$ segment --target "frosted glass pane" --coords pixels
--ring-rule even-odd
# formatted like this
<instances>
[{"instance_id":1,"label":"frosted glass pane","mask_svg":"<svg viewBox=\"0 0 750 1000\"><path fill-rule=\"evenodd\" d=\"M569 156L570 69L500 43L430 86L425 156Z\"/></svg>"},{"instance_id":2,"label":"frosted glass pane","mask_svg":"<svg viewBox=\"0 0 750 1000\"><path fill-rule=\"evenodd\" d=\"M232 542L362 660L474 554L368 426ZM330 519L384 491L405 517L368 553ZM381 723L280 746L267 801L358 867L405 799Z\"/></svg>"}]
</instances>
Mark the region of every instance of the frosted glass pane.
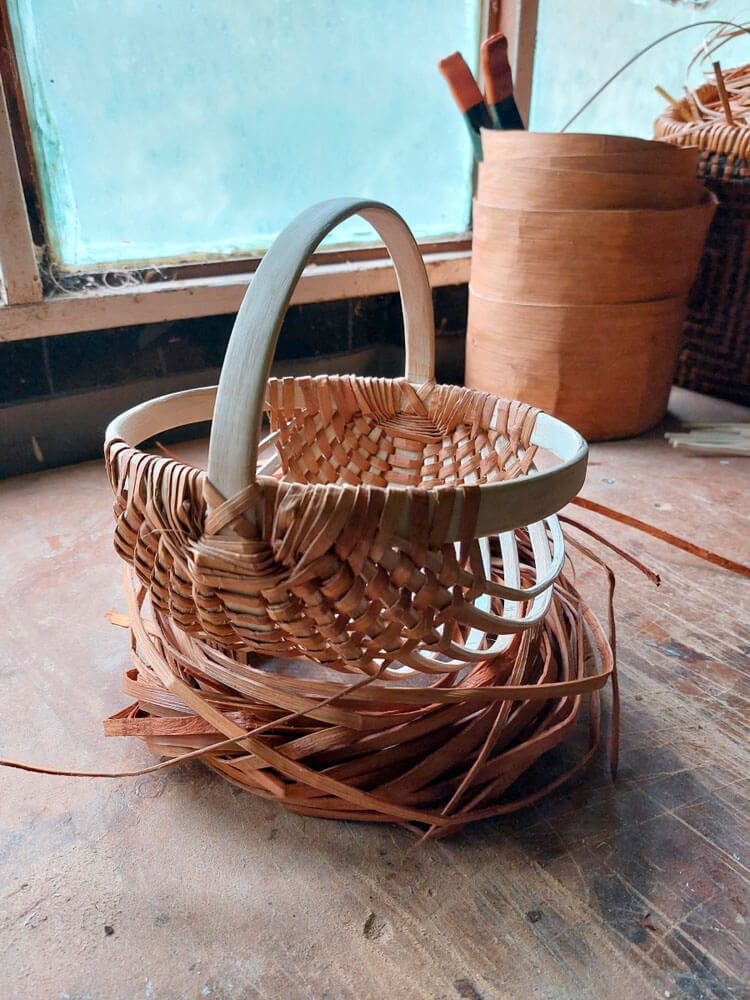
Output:
<instances>
[{"instance_id":1,"label":"frosted glass pane","mask_svg":"<svg viewBox=\"0 0 750 1000\"><path fill-rule=\"evenodd\" d=\"M388 202L403 214L418 238L461 232L469 222L472 168L470 142L435 62L458 47L472 63L478 47L479 0L216 0L191 3L181 0L10 0L9 5L27 105L30 109L49 240L56 260L68 266L245 252L265 247L295 214L318 199L359 194ZM359 219L337 229L335 242L371 241L374 233Z\"/></svg>"},{"instance_id":2,"label":"frosted glass pane","mask_svg":"<svg viewBox=\"0 0 750 1000\"><path fill-rule=\"evenodd\" d=\"M665 33L687 24L712 19L744 22L750 15L750 7L735 0L716 0L700 4L685 0L571 0L563 4L556 0L540 0L530 122L535 131L558 131L608 77L638 51ZM662 42L626 70L577 120L569 131L610 133L653 138L653 120L664 110L665 102L653 89L657 83L678 99L682 97L687 65L698 48L717 28L694 27ZM725 69L750 62L750 34L725 44L716 55ZM688 82L693 86L705 81L700 71L695 71Z\"/></svg>"}]
</instances>

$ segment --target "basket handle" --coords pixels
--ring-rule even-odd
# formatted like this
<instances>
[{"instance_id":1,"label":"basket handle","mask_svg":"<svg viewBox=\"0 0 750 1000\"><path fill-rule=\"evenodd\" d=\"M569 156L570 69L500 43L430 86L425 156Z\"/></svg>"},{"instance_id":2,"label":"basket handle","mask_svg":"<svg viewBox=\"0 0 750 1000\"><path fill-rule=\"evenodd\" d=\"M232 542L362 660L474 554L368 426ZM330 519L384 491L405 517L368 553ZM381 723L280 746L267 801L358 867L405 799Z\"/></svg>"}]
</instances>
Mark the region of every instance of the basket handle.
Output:
<instances>
[{"instance_id":1,"label":"basket handle","mask_svg":"<svg viewBox=\"0 0 750 1000\"><path fill-rule=\"evenodd\" d=\"M390 207L368 199L342 198L320 202L302 213L281 232L265 255L245 295L234 324L220 376L209 444L208 481L227 499L255 481L258 440L266 388L282 322L293 291L310 256L326 235L345 219L357 214L369 222L381 237L393 261L402 301L406 347L406 379L417 386L434 379L434 321L431 291L419 249L404 220Z\"/></svg>"}]
</instances>

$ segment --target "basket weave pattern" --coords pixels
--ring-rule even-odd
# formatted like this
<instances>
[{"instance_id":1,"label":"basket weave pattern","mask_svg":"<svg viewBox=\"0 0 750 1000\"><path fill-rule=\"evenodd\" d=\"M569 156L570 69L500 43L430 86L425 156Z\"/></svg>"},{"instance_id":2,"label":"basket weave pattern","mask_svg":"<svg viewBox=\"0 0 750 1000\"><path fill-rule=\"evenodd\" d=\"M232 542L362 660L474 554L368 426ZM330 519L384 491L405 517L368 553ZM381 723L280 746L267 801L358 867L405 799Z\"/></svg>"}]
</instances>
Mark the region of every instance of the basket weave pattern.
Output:
<instances>
[{"instance_id":1,"label":"basket weave pattern","mask_svg":"<svg viewBox=\"0 0 750 1000\"><path fill-rule=\"evenodd\" d=\"M115 498L115 548L130 566L125 579L133 665L124 687L137 701L105 724L107 734L141 736L159 752L176 758L190 748L227 779L309 815L417 823L437 834L512 807L503 793L535 759L569 735L585 694L592 697L590 745L567 775L589 759L599 739L598 692L615 673L611 646L563 573L565 546L557 513L578 492L585 476L587 445L575 430L532 406L474 390L435 384L433 299L419 249L401 218L387 206L360 199L338 199L314 206L287 227L265 256L238 313L218 387L190 390L142 403L116 418L108 428L104 455ZM407 377L394 380L340 376L278 380L268 378L284 314L307 257L333 227L355 212L374 225L391 253L403 298ZM137 447L167 428L212 420L206 472ZM272 431L260 442L264 409Z\"/></svg>"},{"instance_id":2,"label":"basket weave pattern","mask_svg":"<svg viewBox=\"0 0 750 1000\"><path fill-rule=\"evenodd\" d=\"M270 655L305 656L338 669L375 672L377 657L428 670L430 664L412 654L418 644L434 653L455 654L454 634L477 624L475 596L493 591L474 532L479 484L527 475L537 448L528 442L538 410L459 387L434 387L426 403L408 382L346 377L270 380L267 401L285 481L266 476L228 501L216 496L216 507L207 517L203 492L212 492L204 474L170 459L147 455L116 440L107 443L106 462L115 498L115 548L149 588L155 608L189 631L198 631L220 644ZM394 484L410 490L414 514L408 538L399 536L394 525L393 493L382 488ZM462 505L462 548L444 540L456 503ZM427 487L438 487L435 515L429 518ZM260 512L258 534L242 515L250 508Z\"/></svg>"},{"instance_id":3,"label":"basket weave pattern","mask_svg":"<svg viewBox=\"0 0 750 1000\"><path fill-rule=\"evenodd\" d=\"M280 431L279 452L284 472L299 482L428 488L500 481L528 473L537 448L528 444L538 410L527 405L452 386L430 386L422 394L405 380L368 379L324 376L320 378L269 380L267 402L272 430Z\"/></svg>"},{"instance_id":4,"label":"basket weave pattern","mask_svg":"<svg viewBox=\"0 0 750 1000\"><path fill-rule=\"evenodd\" d=\"M287 671L239 650L222 650L176 627L170 617L154 610L152 618L145 614L146 589L129 574L126 583L134 666L125 675L123 689L135 702L105 721L106 735L140 737L158 755L174 757L196 749L204 763L236 786L281 803L290 811L321 818L396 822L429 836L444 836L472 821L512 812L540 799L587 764L600 743L600 690L614 675L614 653L600 625L565 574L556 580L549 612L542 623L515 638L504 653L469 667L461 676L399 678L397 683L379 676L345 681L312 676L308 665L288 661ZM540 757L570 738L587 703L589 712L589 740L567 763L521 793L508 790ZM530 555L527 535L519 532L519 551ZM499 568L499 548L493 547L493 568Z\"/></svg>"},{"instance_id":5,"label":"basket weave pattern","mask_svg":"<svg viewBox=\"0 0 750 1000\"><path fill-rule=\"evenodd\" d=\"M692 112L690 103L684 98L666 109L656 120L654 126L654 137L682 147L697 147L701 152L701 164L699 176L750 178L750 125L728 125L718 111L711 113L708 108L719 105L718 87L714 84L708 83L697 88L694 93L695 102L710 116L700 121L684 121ZM725 75L730 87L743 87L750 90L750 65L730 71Z\"/></svg>"}]
</instances>

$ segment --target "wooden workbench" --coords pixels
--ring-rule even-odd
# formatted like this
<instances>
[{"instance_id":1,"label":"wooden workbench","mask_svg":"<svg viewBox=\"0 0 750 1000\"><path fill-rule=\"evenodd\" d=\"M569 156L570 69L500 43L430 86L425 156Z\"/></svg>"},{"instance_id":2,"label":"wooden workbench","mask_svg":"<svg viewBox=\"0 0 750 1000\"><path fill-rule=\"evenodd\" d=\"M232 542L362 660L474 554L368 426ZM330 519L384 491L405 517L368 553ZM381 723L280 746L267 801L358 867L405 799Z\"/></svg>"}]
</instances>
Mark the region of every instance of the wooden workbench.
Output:
<instances>
[{"instance_id":1,"label":"wooden workbench","mask_svg":"<svg viewBox=\"0 0 750 1000\"><path fill-rule=\"evenodd\" d=\"M611 785L604 749L591 768L540 805L414 850L412 837L398 828L308 820L237 791L197 764L134 779L91 781L0 771L0 996L5 1000L185 1000L426 998L597 1000L666 997L741 999L750 996L750 929L747 718L750 641L750 584L649 538L577 510L573 515L603 530L662 574L659 590L614 556L623 711L620 778ZM0 653L0 755L71 767L137 768L153 761L141 743L103 739L100 720L127 703L118 687L129 657L127 634L106 622L104 613L120 606L120 563L111 549L110 495L101 463L90 463L0 483L2 649ZM671 450L658 432L639 439L593 446L585 495L750 564L750 459L693 458ZM602 609L603 577L585 569L580 588ZM696 411L684 392L674 405Z\"/></svg>"}]
</instances>

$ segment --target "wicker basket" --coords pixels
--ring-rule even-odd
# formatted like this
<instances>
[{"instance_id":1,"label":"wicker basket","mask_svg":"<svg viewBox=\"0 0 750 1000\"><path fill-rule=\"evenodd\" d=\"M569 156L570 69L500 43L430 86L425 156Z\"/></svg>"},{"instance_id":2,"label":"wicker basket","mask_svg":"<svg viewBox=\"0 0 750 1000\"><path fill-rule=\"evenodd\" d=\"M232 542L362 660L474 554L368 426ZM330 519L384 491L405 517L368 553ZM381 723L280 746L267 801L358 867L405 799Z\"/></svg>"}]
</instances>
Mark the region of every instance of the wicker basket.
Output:
<instances>
[{"instance_id":1,"label":"wicker basket","mask_svg":"<svg viewBox=\"0 0 750 1000\"><path fill-rule=\"evenodd\" d=\"M718 207L708 235L697 279L691 295L676 378L678 385L750 406L750 124L727 125L715 108L719 103L718 87L706 83L694 93L699 106L706 110L707 120L696 122L682 120L689 108L687 98L667 109L655 122L655 137L680 146L700 148L699 177L718 198ZM724 72L730 90L741 86L746 94L750 83L750 66Z\"/></svg>"},{"instance_id":2,"label":"wicker basket","mask_svg":"<svg viewBox=\"0 0 750 1000\"><path fill-rule=\"evenodd\" d=\"M431 292L417 246L399 215L377 202L343 199L314 205L283 232L263 260L238 315L218 388L179 393L143 404L117 418L107 430L106 459L115 498L117 551L134 569L158 614L221 650L310 659L335 670L382 677L401 677L404 671L444 675L508 651L516 634L541 623L550 605L553 583L563 564L563 541L555 513L578 492L585 474L587 447L577 431L530 406L469 389L433 383L434 339ZM356 212L381 234L393 258L402 292L407 349L406 378L389 380L349 376L267 380L281 324L293 289L311 252L333 227ZM174 460L144 453L138 443L169 428L213 416L207 474ZM277 455L255 474L263 408L269 413ZM554 466L536 472L533 459L541 447L559 456ZM520 564L517 529L528 525L529 554ZM491 567L501 554L501 575Z\"/></svg>"},{"instance_id":3,"label":"wicker basket","mask_svg":"<svg viewBox=\"0 0 750 1000\"><path fill-rule=\"evenodd\" d=\"M592 758L600 742L600 691L610 679L613 687L611 765L616 767L618 701L613 647L572 582L562 573L554 583L552 602L543 622L517 638L503 654L437 678L419 674L388 680L381 677L342 678L306 661L263 661L238 649L226 651L177 627L172 619L154 609L146 615L146 588L127 572L128 617L113 614L112 621L130 627L133 667L125 674L123 690L136 701L104 722L106 735L142 738L154 752L178 762L194 755L232 784L302 814L320 818L396 822L429 836L442 836L473 821L514 811L539 800L581 769ZM589 740L582 746L580 740L560 758L518 790L516 779L541 757L579 732L583 705L589 708ZM520 531L519 540L522 571L530 554L528 532ZM502 571L502 550L493 544L492 566Z\"/></svg>"}]
</instances>

